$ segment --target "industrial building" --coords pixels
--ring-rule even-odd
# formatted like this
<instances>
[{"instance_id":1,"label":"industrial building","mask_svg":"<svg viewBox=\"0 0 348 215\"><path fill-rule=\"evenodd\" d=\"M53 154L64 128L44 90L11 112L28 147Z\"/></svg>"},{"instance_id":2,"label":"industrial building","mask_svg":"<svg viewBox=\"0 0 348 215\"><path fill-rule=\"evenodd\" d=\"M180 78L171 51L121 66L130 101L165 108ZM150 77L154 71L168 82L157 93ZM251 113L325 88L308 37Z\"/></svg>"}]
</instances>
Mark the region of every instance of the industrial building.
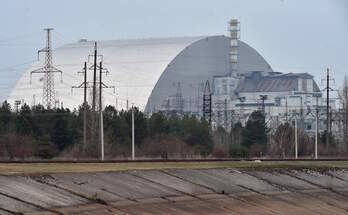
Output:
<instances>
[{"instance_id":1,"label":"industrial building","mask_svg":"<svg viewBox=\"0 0 348 215\"><path fill-rule=\"evenodd\" d=\"M203 116L203 96L206 82L210 82L212 121L214 126L222 126L228 129L236 120L245 121L250 113L255 110L261 110L265 112L268 120L275 120L281 122L297 116L304 118L308 117L323 103L320 91L312 76L305 73L298 74L294 73L283 74L274 71L261 54L240 39L240 26L238 20L230 20L229 25L229 36L220 35L214 36L138 39L102 41L97 41L98 61L103 61L103 67L106 69L102 80L109 89L103 89L103 106L112 105L119 109L128 109L131 105L135 105L149 115L157 111ZM83 89L71 87L80 85L83 81L82 68L87 61L87 71L88 90L91 91L92 73L90 54L93 54L95 42L83 39L75 43L64 45L53 50L52 64L62 72L62 77L55 75L54 79L55 87L55 107L61 106L74 109L83 103ZM42 75L30 73L43 65L43 61L39 61L28 69L18 81L8 100L13 107L25 103L30 105L43 104L43 82ZM309 130L313 130L312 117L305 126Z\"/></svg>"}]
</instances>

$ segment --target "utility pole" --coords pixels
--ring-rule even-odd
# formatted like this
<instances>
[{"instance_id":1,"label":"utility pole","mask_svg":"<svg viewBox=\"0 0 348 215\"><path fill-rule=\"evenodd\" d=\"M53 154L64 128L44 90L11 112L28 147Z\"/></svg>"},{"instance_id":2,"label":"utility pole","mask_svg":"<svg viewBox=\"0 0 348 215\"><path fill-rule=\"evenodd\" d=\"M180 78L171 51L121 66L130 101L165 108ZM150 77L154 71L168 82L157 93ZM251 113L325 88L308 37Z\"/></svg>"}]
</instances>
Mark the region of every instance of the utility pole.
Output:
<instances>
[{"instance_id":1,"label":"utility pole","mask_svg":"<svg viewBox=\"0 0 348 215\"><path fill-rule=\"evenodd\" d=\"M318 99L318 95L316 98L316 107L315 122L315 159L318 159L318 141L319 125L319 114Z\"/></svg>"},{"instance_id":2,"label":"utility pole","mask_svg":"<svg viewBox=\"0 0 348 215\"><path fill-rule=\"evenodd\" d=\"M325 89L327 94L326 109L326 144L326 146L327 150L329 147L329 143L330 139L329 138L331 134L331 125L330 127L331 122L330 111L330 91L334 91L333 90L330 86L330 81L334 81L333 77L332 79L331 77L330 79L329 68L327 68L327 72L326 79L324 79L326 82L326 87Z\"/></svg>"},{"instance_id":3,"label":"utility pole","mask_svg":"<svg viewBox=\"0 0 348 215\"><path fill-rule=\"evenodd\" d=\"M262 112L264 115L265 117L265 100L267 100L267 95L260 95L260 98L262 102Z\"/></svg>"},{"instance_id":4,"label":"utility pole","mask_svg":"<svg viewBox=\"0 0 348 215\"><path fill-rule=\"evenodd\" d=\"M101 154L101 160L104 160L104 141L103 124L103 115L102 98L102 66L102 62L100 62L99 69L100 69L99 80L99 106L100 124L100 136Z\"/></svg>"},{"instance_id":5,"label":"utility pole","mask_svg":"<svg viewBox=\"0 0 348 215\"><path fill-rule=\"evenodd\" d=\"M170 100L168 97L166 107L166 113L168 117L170 114Z\"/></svg>"},{"instance_id":6,"label":"utility pole","mask_svg":"<svg viewBox=\"0 0 348 215\"><path fill-rule=\"evenodd\" d=\"M318 110L316 110L315 125L315 133L316 131L315 136L315 159L318 159Z\"/></svg>"},{"instance_id":7,"label":"utility pole","mask_svg":"<svg viewBox=\"0 0 348 215\"><path fill-rule=\"evenodd\" d=\"M83 106L84 110L83 124L83 148L86 149L87 143L87 94L87 62L85 62L84 65L84 102Z\"/></svg>"},{"instance_id":8,"label":"utility pole","mask_svg":"<svg viewBox=\"0 0 348 215\"><path fill-rule=\"evenodd\" d=\"M15 100L15 109L17 114L19 111L19 105L21 104L21 100Z\"/></svg>"},{"instance_id":9,"label":"utility pole","mask_svg":"<svg viewBox=\"0 0 348 215\"><path fill-rule=\"evenodd\" d=\"M51 41L51 34L52 28L47 28L43 30L45 30L47 35L46 38L46 47L38 51L38 59L39 57L40 52L45 52L45 62L44 67L31 71L30 76L30 84L31 82L31 78L33 73L42 73L44 74L43 95L42 100L43 98L43 103L48 109L54 107L56 102L55 95L55 90L54 73L60 73L61 75L61 82L62 80L62 71L57 69L53 66L52 54Z\"/></svg>"},{"instance_id":10,"label":"utility pole","mask_svg":"<svg viewBox=\"0 0 348 215\"><path fill-rule=\"evenodd\" d=\"M330 94L329 96L330 88L329 86L330 84L329 70L327 67L327 85L326 89L327 93L327 124L326 128L327 126L326 141L326 145L328 149L329 145L329 136L331 132L330 129L330 107L329 100Z\"/></svg>"},{"instance_id":11,"label":"utility pole","mask_svg":"<svg viewBox=\"0 0 348 215\"><path fill-rule=\"evenodd\" d=\"M300 100L300 129L303 130L304 128L304 116L303 103L303 99L302 95L299 96Z\"/></svg>"},{"instance_id":12,"label":"utility pole","mask_svg":"<svg viewBox=\"0 0 348 215\"><path fill-rule=\"evenodd\" d=\"M297 123L297 118L295 118L295 159L299 158L298 157L298 130L297 126L298 128Z\"/></svg>"},{"instance_id":13,"label":"utility pole","mask_svg":"<svg viewBox=\"0 0 348 215\"><path fill-rule=\"evenodd\" d=\"M89 88L87 78L87 73L89 70L93 70L93 84L92 89L93 87L91 122L91 142L99 142L101 148L101 159L104 160L104 141L103 124L102 89L105 88L113 88L115 93L115 86L108 86L103 83L102 78L102 73L108 73L108 70L102 67L103 56L99 55L101 58L100 64L97 66L97 44L95 41L94 46L94 55L89 55L88 58L89 63L89 56L93 56L93 64L91 67L87 67L87 62L84 63L84 82L77 86L73 86L72 89L77 88L84 88L84 104L83 102L84 110L84 149L88 148L87 147L87 110L88 106L87 99L87 88ZM97 69L99 69L99 102L98 116L96 112L97 100L96 102L97 94ZM97 120L99 114L99 141L96 139L97 137L96 135L98 131Z\"/></svg>"},{"instance_id":14,"label":"utility pole","mask_svg":"<svg viewBox=\"0 0 348 215\"><path fill-rule=\"evenodd\" d=\"M288 124L288 100L286 95L285 100L286 98L285 103L285 113L286 121Z\"/></svg>"},{"instance_id":15,"label":"utility pole","mask_svg":"<svg viewBox=\"0 0 348 215\"><path fill-rule=\"evenodd\" d=\"M115 107L117 111L118 109L118 99L116 94L116 100Z\"/></svg>"},{"instance_id":16,"label":"utility pole","mask_svg":"<svg viewBox=\"0 0 348 215\"><path fill-rule=\"evenodd\" d=\"M135 160L135 132L134 117L134 107L132 103L132 160Z\"/></svg>"},{"instance_id":17,"label":"utility pole","mask_svg":"<svg viewBox=\"0 0 348 215\"><path fill-rule=\"evenodd\" d=\"M84 79L83 83L77 86L72 86L72 90L76 88L84 88L84 94L83 111L83 146L84 150L86 149L87 145L87 110L88 106L87 99L87 90L88 86L87 77L87 62L85 62L84 65L83 69ZM82 73L80 72L79 72L77 73Z\"/></svg>"},{"instance_id":18,"label":"utility pole","mask_svg":"<svg viewBox=\"0 0 348 215\"><path fill-rule=\"evenodd\" d=\"M94 57L94 62L93 67L94 71L93 76L93 90L92 94L93 92L92 101L92 111L94 112L96 109L96 81L97 65L97 42L95 42Z\"/></svg>"},{"instance_id":19,"label":"utility pole","mask_svg":"<svg viewBox=\"0 0 348 215\"><path fill-rule=\"evenodd\" d=\"M36 106L36 97L34 93L33 96L33 106Z\"/></svg>"}]
</instances>

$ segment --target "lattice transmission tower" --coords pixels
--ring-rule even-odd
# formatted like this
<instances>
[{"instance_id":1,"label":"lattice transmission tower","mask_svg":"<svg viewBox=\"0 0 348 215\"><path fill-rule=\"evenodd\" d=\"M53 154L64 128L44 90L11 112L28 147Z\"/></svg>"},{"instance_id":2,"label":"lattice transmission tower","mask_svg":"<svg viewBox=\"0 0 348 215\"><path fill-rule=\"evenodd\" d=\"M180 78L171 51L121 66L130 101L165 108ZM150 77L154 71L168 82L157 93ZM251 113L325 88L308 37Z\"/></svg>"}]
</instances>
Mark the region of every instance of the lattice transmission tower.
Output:
<instances>
[{"instance_id":1,"label":"lattice transmission tower","mask_svg":"<svg viewBox=\"0 0 348 215\"><path fill-rule=\"evenodd\" d=\"M209 125L211 125L212 119L211 121L212 113L212 101L210 87L209 81L207 80L205 85L203 97L203 118L208 121Z\"/></svg>"},{"instance_id":2,"label":"lattice transmission tower","mask_svg":"<svg viewBox=\"0 0 348 215\"><path fill-rule=\"evenodd\" d=\"M50 108L54 107L56 103L55 93L55 88L54 73L60 73L61 75L61 83L62 81L62 71L58 69L53 66L52 56L51 39L51 34L50 34L53 29L51 28L47 28L43 30L45 30L47 35L46 38L46 47L38 51L38 58L39 60L39 55L41 52L45 52L45 60L44 67L31 71L30 76L30 83L32 74L37 73L42 73L44 74L43 83L43 95L42 99L43 105L44 105L48 108Z\"/></svg>"}]
</instances>

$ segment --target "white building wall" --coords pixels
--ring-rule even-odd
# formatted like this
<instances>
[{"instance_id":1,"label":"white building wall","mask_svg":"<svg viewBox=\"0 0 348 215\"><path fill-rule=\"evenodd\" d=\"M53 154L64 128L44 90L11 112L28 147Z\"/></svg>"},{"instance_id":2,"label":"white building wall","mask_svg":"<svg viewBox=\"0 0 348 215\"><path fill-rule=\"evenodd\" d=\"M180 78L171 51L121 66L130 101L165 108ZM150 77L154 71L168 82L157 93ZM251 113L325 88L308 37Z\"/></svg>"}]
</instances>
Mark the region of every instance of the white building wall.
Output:
<instances>
[{"instance_id":1,"label":"white building wall","mask_svg":"<svg viewBox=\"0 0 348 215\"><path fill-rule=\"evenodd\" d=\"M320 107L323 103L323 98L318 98L312 93L304 93L298 92L291 91L287 92L249 92L239 93L239 97L245 97L245 101L243 104L238 100L234 100L233 105L238 114L242 104L243 106L243 112L246 118L254 111L262 109L262 102L260 99L260 95L267 95L267 100L265 100L265 107L266 119L268 122L271 118L272 121L276 120L280 123L285 122L287 118L290 121L296 119L294 118L300 119L301 108L305 124L305 130L307 127L310 128L307 132L314 132L314 124L315 120L314 116L317 105L317 99ZM320 128L321 130L325 129L322 125ZM244 120L245 123L247 119ZM302 80L301 83L302 86ZM308 87L308 81L307 84Z\"/></svg>"}]
</instances>

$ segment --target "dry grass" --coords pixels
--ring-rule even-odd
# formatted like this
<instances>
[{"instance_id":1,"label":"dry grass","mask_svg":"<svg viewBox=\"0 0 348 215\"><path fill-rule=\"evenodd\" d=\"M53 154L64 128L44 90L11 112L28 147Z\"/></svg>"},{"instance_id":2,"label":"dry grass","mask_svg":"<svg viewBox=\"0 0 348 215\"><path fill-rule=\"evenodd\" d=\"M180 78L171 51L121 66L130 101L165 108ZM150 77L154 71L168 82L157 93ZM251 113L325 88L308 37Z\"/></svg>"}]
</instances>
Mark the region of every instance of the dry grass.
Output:
<instances>
[{"instance_id":1,"label":"dry grass","mask_svg":"<svg viewBox=\"0 0 348 215\"><path fill-rule=\"evenodd\" d=\"M210 168L237 168L260 169L289 168L294 169L304 168L309 169L317 169L340 168L348 169L348 161L319 161L315 162L309 161L265 161L260 163L249 161L225 161L223 162L176 162L178 163L170 162L157 162L153 163L149 162L141 163L39 163L17 164L14 163L10 164L0 164L0 174L4 175L25 174L44 174L55 173L72 172L76 173L89 172L101 172L116 171L135 170L158 169L162 169L185 168L189 169Z\"/></svg>"}]
</instances>

